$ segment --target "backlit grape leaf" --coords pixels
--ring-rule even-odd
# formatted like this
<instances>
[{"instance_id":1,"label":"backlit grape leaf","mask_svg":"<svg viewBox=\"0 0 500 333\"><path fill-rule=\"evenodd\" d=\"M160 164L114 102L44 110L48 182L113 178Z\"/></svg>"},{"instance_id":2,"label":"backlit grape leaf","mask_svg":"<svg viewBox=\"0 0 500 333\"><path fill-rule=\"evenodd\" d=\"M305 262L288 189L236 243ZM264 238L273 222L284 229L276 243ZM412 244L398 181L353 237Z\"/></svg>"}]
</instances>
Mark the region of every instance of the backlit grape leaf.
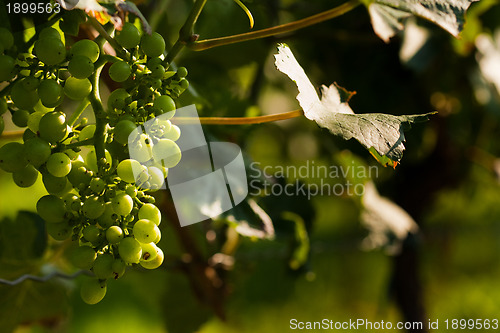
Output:
<instances>
[{"instance_id":1,"label":"backlit grape leaf","mask_svg":"<svg viewBox=\"0 0 500 333\"><path fill-rule=\"evenodd\" d=\"M297 98L307 118L314 121L321 127L329 129L331 133L342 137L347 140L354 138L367 148L382 165L388 165L395 167L402 157L404 147L403 143L405 140L404 131L409 130L411 123L425 121L431 113L419 115L407 115L397 116L377 113L367 114L355 114L348 104L349 98L341 98L341 96L351 96L342 88L334 84L321 87L322 97L320 99L314 87L292 53L289 47L281 43L278 47L278 54L275 55L277 68L296 83L299 91Z\"/></svg>"},{"instance_id":2,"label":"backlit grape leaf","mask_svg":"<svg viewBox=\"0 0 500 333\"><path fill-rule=\"evenodd\" d=\"M386 42L398 32L404 28L405 20L411 16L416 16L424 18L436 24L444 29L457 38L462 29L465 21L464 15L471 3L479 0L367 0L363 2L368 7L374 31L380 38Z\"/></svg>"}]
</instances>

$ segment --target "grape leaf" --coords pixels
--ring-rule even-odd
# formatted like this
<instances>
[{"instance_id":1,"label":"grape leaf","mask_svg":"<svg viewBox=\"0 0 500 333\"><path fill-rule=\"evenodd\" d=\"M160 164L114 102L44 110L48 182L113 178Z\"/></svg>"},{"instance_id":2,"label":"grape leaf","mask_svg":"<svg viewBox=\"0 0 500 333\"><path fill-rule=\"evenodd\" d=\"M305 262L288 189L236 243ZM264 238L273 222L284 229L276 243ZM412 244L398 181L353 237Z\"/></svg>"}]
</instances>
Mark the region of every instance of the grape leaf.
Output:
<instances>
[{"instance_id":1,"label":"grape leaf","mask_svg":"<svg viewBox=\"0 0 500 333\"><path fill-rule=\"evenodd\" d=\"M314 87L286 44L279 44L275 63L278 69L295 82L299 91L297 98L307 118L316 122L320 127L327 128L333 134L340 136L346 140L354 138L367 148L382 165L390 165L394 167L399 163L405 148L403 144L405 140L404 131L409 130L411 123L427 120L427 116L434 113L418 115L407 115L397 116L377 113L367 114L355 114L347 103L353 94L334 84L327 87L321 86L322 98L320 99Z\"/></svg>"},{"instance_id":2,"label":"grape leaf","mask_svg":"<svg viewBox=\"0 0 500 333\"><path fill-rule=\"evenodd\" d=\"M404 28L405 20L411 16L418 16L426 19L436 24L444 29L457 38L465 22L464 15L471 3L480 0L369 0L364 2L368 9L371 19L373 28L375 32L380 38L386 42L398 32Z\"/></svg>"}]
</instances>

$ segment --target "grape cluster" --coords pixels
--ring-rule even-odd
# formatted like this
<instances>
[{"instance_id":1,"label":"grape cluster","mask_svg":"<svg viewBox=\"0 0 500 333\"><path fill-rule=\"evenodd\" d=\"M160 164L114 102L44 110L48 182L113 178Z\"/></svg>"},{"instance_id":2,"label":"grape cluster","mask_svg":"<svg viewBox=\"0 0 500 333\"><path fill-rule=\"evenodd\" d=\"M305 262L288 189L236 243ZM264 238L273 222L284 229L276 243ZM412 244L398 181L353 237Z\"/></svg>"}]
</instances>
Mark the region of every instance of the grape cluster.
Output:
<instances>
[{"instance_id":1,"label":"grape cluster","mask_svg":"<svg viewBox=\"0 0 500 333\"><path fill-rule=\"evenodd\" d=\"M132 23L126 22L121 31L116 31L115 40L122 48L116 57L103 54L103 46L87 38L73 43L58 29L50 27L41 30L31 53L17 53L12 33L0 28L0 81L9 83L0 94L0 114L10 111L14 125L25 129L22 142L9 142L0 148L0 168L12 174L14 182L21 187L30 187L40 176L48 194L40 198L36 205L37 212L45 220L48 234L57 241L70 239L74 242L68 257L73 265L84 270L91 269L96 278L84 282L81 291L82 300L93 305L105 297L107 280L121 277L128 266L136 264L148 269L154 269L162 264L164 257L162 250L156 245L161 237L160 229L161 215L150 192L162 188L169 168L175 167L181 157L181 151L175 142L181 135L179 128L170 121L176 107L174 100L188 87L186 68L168 71L169 66L164 60L165 42L160 34L143 34ZM111 92L102 113L96 112L96 124L88 124L85 118L78 120L62 111L62 104L65 99L80 101L92 98L101 68L107 61L112 64L108 68L109 78L122 86ZM146 122L150 124L147 133L143 133L140 126Z\"/></svg>"}]
</instances>

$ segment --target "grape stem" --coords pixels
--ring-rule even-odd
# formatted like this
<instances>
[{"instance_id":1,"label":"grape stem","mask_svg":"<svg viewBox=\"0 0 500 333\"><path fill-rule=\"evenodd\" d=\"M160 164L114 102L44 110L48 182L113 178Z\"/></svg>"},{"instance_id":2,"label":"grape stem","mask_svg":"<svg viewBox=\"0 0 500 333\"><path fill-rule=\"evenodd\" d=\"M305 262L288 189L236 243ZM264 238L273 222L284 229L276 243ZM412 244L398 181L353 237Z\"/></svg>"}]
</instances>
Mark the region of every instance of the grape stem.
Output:
<instances>
[{"instance_id":1,"label":"grape stem","mask_svg":"<svg viewBox=\"0 0 500 333\"><path fill-rule=\"evenodd\" d=\"M352 10L362 3L358 0L350 0L342 5L309 17L303 19L273 27L250 32L229 36L203 40L199 41L192 41L187 44L189 48L195 51L200 51L209 49L215 47L262 38L273 36L301 29L342 15Z\"/></svg>"},{"instance_id":2,"label":"grape stem","mask_svg":"<svg viewBox=\"0 0 500 333\"><path fill-rule=\"evenodd\" d=\"M127 57L127 56L123 49L114 38L110 36L110 35L98 21L93 17L89 15L88 14L88 19L91 24L96 30L99 34L101 36L110 44L117 53L119 55L124 59L128 58Z\"/></svg>"},{"instance_id":3,"label":"grape stem","mask_svg":"<svg viewBox=\"0 0 500 333\"><path fill-rule=\"evenodd\" d=\"M68 126L72 127L75 123L80 117L84 111L88 106L90 103L90 102L86 97L80 104L77 109L73 112L71 116L68 118L67 123Z\"/></svg>"},{"instance_id":4,"label":"grape stem","mask_svg":"<svg viewBox=\"0 0 500 333\"><path fill-rule=\"evenodd\" d=\"M76 142L71 143L64 146L65 149L70 149L83 146L93 145L94 143L94 138L90 138L88 139Z\"/></svg>"},{"instance_id":5,"label":"grape stem","mask_svg":"<svg viewBox=\"0 0 500 333\"><path fill-rule=\"evenodd\" d=\"M94 140L94 144L98 169L99 173L101 173L102 165L98 162L102 159L105 159L105 147L104 149L106 126L106 117L104 109L100 98L99 89L99 82L100 74L104 65L107 61L104 59L99 59L96 63L96 69L94 73L91 77L92 86L92 90L88 97L89 102L90 100L95 117L96 123L96 127L93 139Z\"/></svg>"},{"instance_id":6,"label":"grape stem","mask_svg":"<svg viewBox=\"0 0 500 333\"><path fill-rule=\"evenodd\" d=\"M176 124L186 124L195 123L199 121L202 125L238 125L257 124L277 121L289 119L299 117L305 115L302 109L276 114L260 116L252 117L201 117L197 118L193 117L176 117L173 119Z\"/></svg>"}]
</instances>

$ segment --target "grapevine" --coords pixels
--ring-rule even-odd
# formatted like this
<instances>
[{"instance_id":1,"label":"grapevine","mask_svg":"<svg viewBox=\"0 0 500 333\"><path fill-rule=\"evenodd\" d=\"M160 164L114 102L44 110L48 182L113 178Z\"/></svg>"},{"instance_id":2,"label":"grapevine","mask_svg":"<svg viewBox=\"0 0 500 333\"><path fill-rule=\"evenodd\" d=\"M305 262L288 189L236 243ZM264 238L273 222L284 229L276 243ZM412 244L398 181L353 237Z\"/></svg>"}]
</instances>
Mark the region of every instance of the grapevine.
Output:
<instances>
[{"instance_id":1,"label":"grapevine","mask_svg":"<svg viewBox=\"0 0 500 333\"><path fill-rule=\"evenodd\" d=\"M73 27L67 22L61 20L57 26L45 28L40 32L31 52L19 52L9 31L1 28L0 80L8 83L1 92L0 113L10 112L14 124L24 130L22 142L10 142L0 148L0 168L12 174L14 182L21 187L31 187L40 176L48 193L37 201L36 210L46 223L47 233L58 242L70 239L73 245L68 256L70 261L76 268L92 271L95 277L83 283L80 296L86 303L93 304L100 302L106 294L108 280L122 278L128 266L139 265L147 269L157 269L163 262L164 254L157 244L161 238L160 228L161 214L151 193L163 186L169 168L175 167L181 158L181 151L175 142L181 134L179 128L170 122L176 108L176 100L188 86L187 71L183 66L173 72L165 59L165 42L159 33L145 34L131 22L125 22L122 28L115 31L108 26L101 27L102 31L115 36L115 55L105 53L103 46L109 35L75 41L64 32ZM107 75L120 87L111 92L107 104L103 105L99 92L99 81L107 63ZM67 99L81 102L80 107L70 116L61 111L61 105ZM86 118L79 119L82 112L90 103L96 119L95 124L89 124ZM146 134L139 130L141 125L155 117L153 129ZM171 153L167 159L161 159L166 149ZM128 158L128 150L134 153L135 159ZM5 126L1 117L0 134ZM82 12L80 18L87 19Z\"/></svg>"}]
</instances>

